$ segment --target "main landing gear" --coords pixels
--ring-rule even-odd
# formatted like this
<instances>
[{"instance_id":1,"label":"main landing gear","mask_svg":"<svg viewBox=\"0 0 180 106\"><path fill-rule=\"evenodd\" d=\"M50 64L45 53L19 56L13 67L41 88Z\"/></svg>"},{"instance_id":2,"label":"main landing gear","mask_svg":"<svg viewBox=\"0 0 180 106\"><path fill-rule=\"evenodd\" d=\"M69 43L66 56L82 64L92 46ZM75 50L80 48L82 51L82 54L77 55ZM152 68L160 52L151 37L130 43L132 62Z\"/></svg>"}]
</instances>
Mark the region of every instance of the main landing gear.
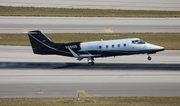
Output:
<instances>
[{"instance_id":1,"label":"main landing gear","mask_svg":"<svg viewBox=\"0 0 180 106\"><path fill-rule=\"evenodd\" d=\"M88 66L90 66L94 65L94 58L90 57L88 57Z\"/></svg>"},{"instance_id":2,"label":"main landing gear","mask_svg":"<svg viewBox=\"0 0 180 106\"><path fill-rule=\"evenodd\" d=\"M152 59L149 55L147 59L150 61L152 60L150 59Z\"/></svg>"},{"instance_id":3,"label":"main landing gear","mask_svg":"<svg viewBox=\"0 0 180 106\"><path fill-rule=\"evenodd\" d=\"M88 64L86 65L90 66L94 65L94 58L92 57L88 57ZM152 60L151 56L148 55L147 59L150 61Z\"/></svg>"}]
</instances>

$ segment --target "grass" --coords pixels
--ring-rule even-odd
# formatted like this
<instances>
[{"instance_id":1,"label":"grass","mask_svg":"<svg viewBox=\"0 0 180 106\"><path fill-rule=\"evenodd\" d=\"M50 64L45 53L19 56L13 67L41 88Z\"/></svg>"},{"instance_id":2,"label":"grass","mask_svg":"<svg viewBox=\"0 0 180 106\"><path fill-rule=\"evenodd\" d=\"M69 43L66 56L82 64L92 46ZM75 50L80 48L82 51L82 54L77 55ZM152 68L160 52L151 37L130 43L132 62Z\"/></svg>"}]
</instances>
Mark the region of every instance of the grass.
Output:
<instances>
[{"instance_id":1,"label":"grass","mask_svg":"<svg viewBox=\"0 0 180 106\"><path fill-rule=\"evenodd\" d=\"M150 43L162 46L166 48L166 49L173 50L180 50L180 43L179 41L180 37L180 33L116 33L112 34L102 33L57 33L53 34L47 34L47 35L53 42L60 43L65 43L70 42L81 41L85 42L88 41L101 40L101 39L105 40L114 39L131 38L140 38L149 43ZM25 34L0 34L0 45L20 45L25 46L30 45L29 39L27 35Z\"/></svg>"},{"instance_id":2,"label":"grass","mask_svg":"<svg viewBox=\"0 0 180 106\"><path fill-rule=\"evenodd\" d=\"M73 102L78 99L76 98L1 98L0 101L0 106L179 106L180 104L180 97L91 97L89 98L82 98L81 100L85 101L83 102Z\"/></svg>"},{"instance_id":3,"label":"grass","mask_svg":"<svg viewBox=\"0 0 180 106\"><path fill-rule=\"evenodd\" d=\"M180 11L162 11L144 10L122 10L104 9L86 9L64 8L56 8L34 7L18 7L4 6L0 6L0 16L48 16L65 17L180 17Z\"/></svg>"}]
</instances>

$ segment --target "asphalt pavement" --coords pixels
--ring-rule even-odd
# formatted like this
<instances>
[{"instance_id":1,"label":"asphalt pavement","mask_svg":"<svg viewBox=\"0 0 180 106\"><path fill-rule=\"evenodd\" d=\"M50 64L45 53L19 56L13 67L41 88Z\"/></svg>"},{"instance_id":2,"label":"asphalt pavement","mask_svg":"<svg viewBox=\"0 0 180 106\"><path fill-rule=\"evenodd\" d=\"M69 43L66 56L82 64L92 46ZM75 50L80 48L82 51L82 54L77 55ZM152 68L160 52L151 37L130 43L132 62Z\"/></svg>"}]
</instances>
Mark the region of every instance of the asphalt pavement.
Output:
<instances>
[{"instance_id":1,"label":"asphalt pavement","mask_svg":"<svg viewBox=\"0 0 180 106\"><path fill-rule=\"evenodd\" d=\"M168 50L151 55L152 61L147 61L147 55L120 56L120 57L99 58L95 59L95 66L87 66L87 60L78 61L74 58L65 57L61 56L47 56L37 55L33 54L30 46L0 46L0 74L0 98L25 97L76 97L79 93L81 96L90 97L90 96L97 97L106 97L129 96L180 96L180 51Z\"/></svg>"}]
</instances>

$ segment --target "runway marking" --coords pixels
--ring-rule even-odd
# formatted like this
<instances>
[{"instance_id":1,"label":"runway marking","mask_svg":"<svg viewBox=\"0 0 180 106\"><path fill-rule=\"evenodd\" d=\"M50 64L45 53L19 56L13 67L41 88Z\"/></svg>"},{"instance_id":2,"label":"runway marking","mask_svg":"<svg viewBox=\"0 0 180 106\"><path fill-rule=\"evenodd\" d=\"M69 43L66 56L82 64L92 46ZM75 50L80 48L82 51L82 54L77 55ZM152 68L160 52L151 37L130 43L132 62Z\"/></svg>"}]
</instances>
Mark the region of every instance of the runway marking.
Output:
<instances>
[{"instance_id":1,"label":"runway marking","mask_svg":"<svg viewBox=\"0 0 180 106\"><path fill-rule=\"evenodd\" d=\"M106 33L114 33L114 31L110 29L104 29Z\"/></svg>"},{"instance_id":2,"label":"runway marking","mask_svg":"<svg viewBox=\"0 0 180 106\"><path fill-rule=\"evenodd\" d=\"M87 74L77 75L79 74L75 75L70 75L66 74L56 75L58 74L54 75L53 74L51 75L42 74L40 75L33 75L35 74L29 75L24 74L22 75L9 75L3 74L5 75L0 75L0 79L2 77L23 77L27 76L25 77L38 76L48 76L46 77L52 76L56 77L57 76L77 76L81 77L88 76L94 76L95 77L104 76L108 77L107 76L111 77L109 76L118 76L121 77L119 76L127 77L131 76L134 77L138 76L136 77L145 76L150 76L154 77L152 76L156 77L163 76L168 76L166 77L171 76L180 76L180 74L176 74L178 73L174 74L103 74L99 75L91 74L85 75Z\"/></svg>"},{"instance_id":3,"label":"runway marking","mask_svg":"<svg viewBox=\"0 0 180 106\"><path fill-rule=\"evenodd\" d=\"M87 97L91 97L92 96L85 91L83 90L77 90L75 91L82 95Z\"/></svg>"},{"instance_id":4,"label":"runway marking","mask_svg":"<svg viewBox=\"0 0 180 106\"><path fill-rule=\"evenodd\" d=\"M25 29L24 32L28 32L32 30Z\"/></svg>"},{"instance_id":5,"label":"runway marking","mask_svg":"<svg viewBox=\"0 0 180 106\"><path fill-rule=\"evenodd\" d=\"M88 7L86 8L95 9L105 9L109 7L110 6L99 5L93 6L89 5L85 7Z\"/></svg>"}]
</instances>

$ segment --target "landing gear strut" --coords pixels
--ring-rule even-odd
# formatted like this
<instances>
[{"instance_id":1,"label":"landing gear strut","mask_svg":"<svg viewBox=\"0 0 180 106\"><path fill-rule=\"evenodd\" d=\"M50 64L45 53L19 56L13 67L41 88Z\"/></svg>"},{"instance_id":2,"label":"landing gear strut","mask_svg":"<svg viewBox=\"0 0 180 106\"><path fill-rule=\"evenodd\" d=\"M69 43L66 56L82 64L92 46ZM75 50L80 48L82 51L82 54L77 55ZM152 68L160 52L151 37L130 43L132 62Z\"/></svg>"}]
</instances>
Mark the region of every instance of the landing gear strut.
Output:
<instances>
[{"instance_id":1,"label":"landing gear strut","mask_svg":"<svg viewBox=\"0 0 180 106\"><path fill-rule=\"evenodd\" d=\"M90 66L94 65L94 58L90 57L88 57L88 66Z\"/></svg>"},{"instance_id":2,"label":"landing gear strut","mask_svg":"<svg viewBox=\"0 0 180 106\"><path fill-rule=\"evenodd\" d=\"M149 55L147 59L150 61L152 59Z\"/></svg>"}]
</instances>

